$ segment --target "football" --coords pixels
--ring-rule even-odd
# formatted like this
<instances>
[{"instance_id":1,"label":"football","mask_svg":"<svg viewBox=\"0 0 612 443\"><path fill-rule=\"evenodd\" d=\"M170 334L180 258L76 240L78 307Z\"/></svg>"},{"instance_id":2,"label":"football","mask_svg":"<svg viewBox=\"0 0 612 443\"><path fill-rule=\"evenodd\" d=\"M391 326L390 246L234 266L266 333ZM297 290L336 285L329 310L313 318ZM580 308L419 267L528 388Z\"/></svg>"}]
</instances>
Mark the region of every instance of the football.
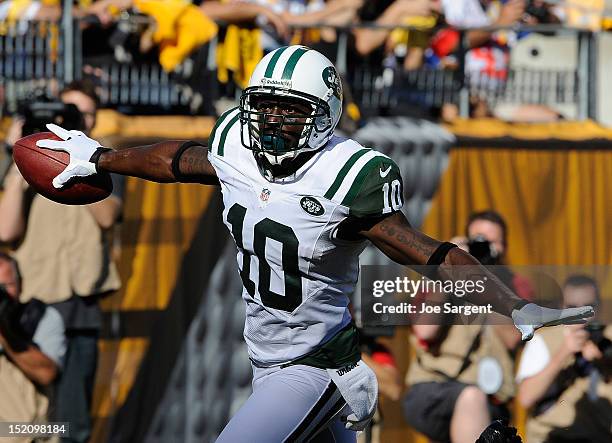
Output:
<instances>
[{"instance_id":1,"label":"football","mask_svg":"<svg viewBox=\"0 0 612 443\"><path fill-rule=\"evenodd\" d=\"M108 173L101 173L87 177L74 179L61 189L55 188L52 183L53 178L62 172L69 163L69 154L62 151L57 151L36 146L37 141L43 139L62 140L50 132L40 132L19 139L13 146L13 158L22 175L32 188L43 196L58 203L73 205L83 205L97 202L109 196L113 188L111 177Z\"/></svg>"}]
</instances>

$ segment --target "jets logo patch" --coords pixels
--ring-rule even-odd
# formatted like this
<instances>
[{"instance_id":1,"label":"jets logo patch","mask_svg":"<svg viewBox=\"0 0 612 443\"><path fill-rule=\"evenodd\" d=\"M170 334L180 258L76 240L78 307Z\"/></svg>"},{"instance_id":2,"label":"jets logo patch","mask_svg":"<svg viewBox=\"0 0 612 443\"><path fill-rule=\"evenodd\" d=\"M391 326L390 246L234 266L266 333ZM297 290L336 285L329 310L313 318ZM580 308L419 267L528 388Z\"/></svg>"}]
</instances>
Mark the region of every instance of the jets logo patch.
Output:
<instances>
[{"instance_id":1,"label":"jets logo patch","mask_svg":"<svg viewBox=\"0 0 612 443\"><path fill-rule=\"evenodd\" d=\"M309 214L315 216L319 216L323 215L325 211L323 205L316 199L312 197L304 197L300 200L300 204L303 210Z\"/></svg>"},{"instance_id":2,"label":"jets logo patch","mask_svg":"<svg viewBox=\"0 0 612 443\"><path fill-rule=\"evenodd\" d=\"M331 89L333 93L338 99L342 100L342 87L339 76L334 68L329 66L324 69L322 74L323 80L327 87Z\"/></svg>"}]
</instances>

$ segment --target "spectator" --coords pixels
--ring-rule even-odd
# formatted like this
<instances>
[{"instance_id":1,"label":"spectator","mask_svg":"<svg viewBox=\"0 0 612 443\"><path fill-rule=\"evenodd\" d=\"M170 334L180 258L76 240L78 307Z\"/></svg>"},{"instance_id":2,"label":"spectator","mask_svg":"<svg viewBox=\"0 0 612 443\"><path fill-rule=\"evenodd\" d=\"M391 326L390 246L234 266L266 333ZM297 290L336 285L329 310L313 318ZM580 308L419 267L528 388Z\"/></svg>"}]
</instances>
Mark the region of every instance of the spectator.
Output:
<instances>
[{"instance_id":1,"label":"spectator","mask_svg":"<svg viewBox=\"0 0 612 443\"><path fill-rule=\"evenodd\" d=\"M351 22L357 10L362 7L365 0L287 0L277 1L263 0L263 3L267 3L277 12L281 14L290 25L302 25L340 22L345 23Z\"/></svg>"},{"instance_id":2,"label":"spectator","mask_svg":"<svg viewBox=\"0 0 612 443\"><path fill-rule=\"evenodd\" d=\"M517 375L519 401L524 407L532 409L527 423L527 442L532 443L555 443L568 442L581 443L610 441L612 418L612 325L604 326L592 321L586 325L568 325L538 331L531 341L527 343L521 359ZM568 277L563 287L563 302L565 307L590 305L597 306L600 301L598 285L591 277L580 275Z\"/></svg>"},{"instance_id":3,"label":"spectator","mask_svg":"<svg viewBox=\"0 0 612 443\"><path fill-rule=\"evenodd\" d=\"M509 59L507 41L494 32L479 30L472 30L467 32L466 36L468 48L472 49L466 56L466 74L478 82L498 82L506 79ZM443 0L443 11L448 24L457 28L479 28L489 26L510 26L520 22L525 12L525 0L509 0L502 5L494 19L488 16L486 8L493 3L489 0L482 2L475 0Z\"/></svg>"},{"instance_id":4,"label":"spectator","mask_svg":"<svg viewBox=\"0 0 612 443\"><path fill-rule=\"evenodd\" d=\"M394 30L391 34L388 40L388 45L398 59L401 63L405 71L410 71L418 69L424 65L426 52L430 45L431 39L435 30L441 19L437 11L432 10L431 16L420 16L406 17L402 24L416 28L410 30L399 28Z\"/></svg>"},{"instance_id":5,"label":"spectator","mask_svg":"<svg viewBox=\"0 0 612 443\"><path fill-rule=\"evenodd\" d=\"M315 0L308 2L301 0L286 0L287 6L286 10L282 12L282 16L290 26L305 27L303 26L325 24L333 26L344 26L352 24L356 21L358 12L364 3L364 0L331 0L325 1L319 0ZM320 27L315 29L310 33L303 29L298 29L294 32L292 41L315 46L320 42L327 43L335 43L337 39L335 29Z\"/></svg>"},{"instance_id":6,"label":"spectator","mask_svg":"<svg viewBox=\"0 0 612 443\"><path fill-rule=\"evenodd\" d=\"M508 122L519 123L548 123L563 120L563 115L557 110L545 105L531 104L521 104L503 103L497 105L493 111L494 118Z\"/></svg>"},{"instance_id":7,"label":"spectator","mask_svg":"<svg viewBox=\"0 0 612 443\"><path fill-rule=\"evenodd\" d=\"M227 28L221 44L217 47L218 73L220 83L228 83L229 77L226 71L233 71L233 81L241 88L245 87L255 66L266 53L285 45L291 40L312 45L319 42L301 29L296 30L291 38L290 26L304 26L321 23L336 25L346 24L353 20L363 0L331 0L327 2L316 0L307 2L300 0L284 0L280 1L264 0L246 0L226 3L215 1L204 1L200 6L205 13L215 20L221 20L232 25ZM322 29L319 34L329 41L335 40L335 31L328 29ZM256 23L261 29L250 30L240 29L235 25Z\"/></svg>"},{"instance_id":8,"label":"spectator","mask_svg":"<svg viewBox=\"0 0 612 443\"><path fill-rule=\"evenodd\" d=\"M51 387L61 369L66 347L66 340L63 321L57 310L35 299L31 299L26 303L20 303L21 280L17 263L13 258L4 253L0 253L0 393L0 422L44 423L47 417Z\"/></svg>"},{"instance_id":9,"label":"spectator","mask_svg":"<svg viewBox=\"0 0 612 443\"><path fill-rule=\"evenodd\" d=\"M395 25L402 25L404 20L408 17L415 16L429 16L432 12L439 11L440 6L438 0L396 0L394 1L387 0L380 2L366 2L360 12L360 19L365 22L373 22L378 25L384 26ZM355 39L355 46L357 53L361 56L369 55L383 45L393 29L358 28L354 31Z\"/></svg>"},{"instance_id":10,"label":"spectator","mask_svg":"<svg viewBox=\"0 0 612 443\"><path fill-rule=\"evenodd\" d=\"M493 266L489 269L509 288L520 297L526 300L534 300L534 288L528 279L514 272L506 266L506 256L508 232L507 224L503 217L497 212L490 209L473 213L469 216L465 232L467 237L458 237L454 239L458 245L472 254L483 264ZM514 350L520 341L520 337L516 329L507 318L496 317L496 330L508 348Z\"/></svg>"},{"instance_id":11,"label":"spectator","mask_svg":"<svg viewBox=\"0 0 612 443\"><path fill-rule=\"evenodd\" d=\"M100 202L85 206L68 206L57 204L34 193L14 165L4 181L4 192L0 201L0 240L18 245L15 254L24 275L23 299L28 300L34 296L54 306L61 313L66 329L68 344L65 366L57 387L57 408L53 419L71 423L70 441L87 442L91 430L90 411L94 378L97 362L97 339L101 324L101 313L97 301L120 287L118 273L111 259L108 232L120 215L122 203L123 178L113 176L114 190L110 197ZM76 82L66 87L60 94L61 101L76 105L83 117L83 131L89 133L95 125L97 101L91 85L86 82ZM13 138L20 136L22 122L13 126Z\"/></svg>"},{"instance_id":12,"label":"spectator","mask_svg":"<svg viewBox=\"0 0 612 443\"><path fill-rule=\"evenodd\" d=\"M411 364L406 381L410 388L404 400L405 419L417 430L436 441L450 441L454 443L474 442L493 419L510 419L509 402L514 396L513 355L520 341L520 336L514 326L506 319L495 314L489 316L489 325L461 325L454 314L442 314L416 317L412 325L413 334L411 338L415 351L415 357ZM467 250L485 265L498 265L490 268L505 284L522 297L532 297L531 287L513 274L503 263L507 244L507 228L504 219L496 212L489 210L474 213L469 217L466 227L466 237L457 237L451 240L463 249ZM445 294L426 294L427 303L444 303L450 300ZM482 377L481 364L490 369L489 377Z\"/></svg>"},{"instance_id":13,"label":"spectator","mask_svg":"<svg viewBox=\"0 0 612 443\"><path fill-rule=\"evenodd\" d=\"M451 314L440 314L416 320L412 327L411 341L416 354L411 362L406 380L409 390L404 400L404 415L409 424L432 440L456 443L473 443L493 419L510 419L508 404L514 395L512 350L504 335L503 325L463 325ZM437 294L427 294L427 304L448 302L447 297Z\"/></svg>"},{"instance_id":14,"label":"spectator","mask_svg":"<svg viewBox=\"0 0 612 443\"><path fill-rule=\"evenodd\" d=\"M273 49L285 43L288 36L288 29L287 24L281 16L279 12L270 7L263 2L249 1L238 1L226 3L218 1L205 0L201 3L200 7L204 13L214 20L220 20L230 24L240 25L245 24L258 24L264 28L266 36L261 44L266 49L270 48Z\"/></svg>"},{"instance_id":15,"label":"spectator","mask_svg":"<svg viewBox=\"0 0 612 443\"><path fill-rule=\"evenodd\" d=\"M401 381L395 358L391 350L375 337L370 336L360 333L360 338L362 354L362 359L374 372L378 381L379 393L392 401L396 401L400 399L402 387ZM379 404L378 410L371 422L369 432L369 441L367 433L363 433L358 436L357 443L381 443L381 439L382 415Z\"/></svg>"},{"instance_id":16,"label":"spectator","mask_svg":"<svg viewBox=\"0 0 612 443\"><path fill-rule=\"evenodd\" d=\"M534 296L534 291L530 282L520 275L513 272L508 268L504 266L506 262L506 257L508 230L506 222L500 214L492 210L485 210L471 214L466 225L465 237L455 237L452 241L468 251L486 265L495 265L494 272L505 284L522 298L528 300L532 300Z\"/></svg>"},{"instance_id":17,"label":"spectator","mask_svg":"<svg viewBox=\"0 0 612 443\"><path fill-rule=\"evenodd\" d=\"M394 401L399 400L402 388L399 373L395 359L391 350L382 343L375 337L360 335L362 354L362 358L366 364L372 368L376 375L379 383L379 390L381 394Z\"/></svg>"},{"instance_id":18,"label":"spectator","mask_svg":"<svg viewBox=\"0 0 612 443\"><path fill-rule=\"evenodd\" d=\"M479 29L474 29L466 32L465 37L468 51L465 55L465 73L471 89L470 110L470 117L479 118L494 116L491 107L492 102L503 89L508 77L510 48L518 38L524 37L528 32L515 33L507 30L491 31ZM538 0L528 2L524 0L510 0L501 2L492 0L443 0L443 10L447 24L457 28L482 28L490 26L507 27L519 24L533 25L544 23L560 23L552 8L548 3ZM456 54L460 41L460 33L452 29L443 29L433 37L429 61L444 67L457 66ZM559 119L558 114L543 107L530 106L524 109L526 115L521 115L522 108L512 111L505 110L501 117L512 120L547 121ZM443 111L443 120L452 121L457 113L453 105L446 105Z\"/></svg>"},{"instance_id":19,"label":"spectator","mask_svg":"<svg viewBox=\"0 0 612 443\"><path fill-rule=\"evenodd\" d=\"M19 27L24 33L27 28L27 22L32 20L53 21L59 20L61 16L61 8L59 3L55 4L43 1L31 1L19 2L18 1L0 1L0 21L6 21L9 23L19 23Z\"/></svg>"}]
</instances>

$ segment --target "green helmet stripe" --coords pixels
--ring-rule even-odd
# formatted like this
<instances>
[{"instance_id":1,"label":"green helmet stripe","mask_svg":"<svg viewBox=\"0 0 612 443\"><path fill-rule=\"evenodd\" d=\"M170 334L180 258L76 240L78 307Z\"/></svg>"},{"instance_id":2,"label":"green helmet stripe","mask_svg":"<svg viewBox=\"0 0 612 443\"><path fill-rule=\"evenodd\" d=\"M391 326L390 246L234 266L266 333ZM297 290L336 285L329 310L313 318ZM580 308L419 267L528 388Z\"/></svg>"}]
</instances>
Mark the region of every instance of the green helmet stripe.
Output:
<instances>
[{"instance_id":1,"label":"green helmet stripe","mask_svg":"<svg viewBox=\"0 0 612 443\"><path fill-rule=\"evenodd\" d=\"M292 76L295 69L296 65L299 60L309 49L301 47L296 49L290 57L287 62L283 71L282 76L282 80L290 80Z\"/></svg>"},{"instance_id":2,"label":"green helmet stripe","mask_svg":"<svg viewBox=\"0 0 612 443\"><path fill-rule=\"evenodd\" d=\"M289 46L285 46L280 48L275 51L271 59L266 68L265 72L264 77L268 78L272 78L273 77L273 73L278 61L282 54L288 47Z\"/></svg>"},{"instance_id":3,"label":"green helmet stripe","mask_svg":"<svg viewBox=\"0 0 612 443\"><path fill-rule=\"evenodd\" d=\"M340 187L344 179L352 167L358 160L362 156L371 150L369 148L365 148L360 150L353 154L341 169L338 174L332 185L325 194L324 197L328 199L334 198L333 197Z\"/></svg>"},{"instance_id":4,"label":"green helmet stripe","mask_svg":"<svg viewBox=\"0 0 612 443\"><path fill-rule=\"evenodd\" d=\"M237 113L229 122L226 126L221 133L221 137L219 141L217 153L220 157L224 155L224 147L227 136L231 127L238 121L240 117L240 113Z\"/></svg>"}]
</instances>

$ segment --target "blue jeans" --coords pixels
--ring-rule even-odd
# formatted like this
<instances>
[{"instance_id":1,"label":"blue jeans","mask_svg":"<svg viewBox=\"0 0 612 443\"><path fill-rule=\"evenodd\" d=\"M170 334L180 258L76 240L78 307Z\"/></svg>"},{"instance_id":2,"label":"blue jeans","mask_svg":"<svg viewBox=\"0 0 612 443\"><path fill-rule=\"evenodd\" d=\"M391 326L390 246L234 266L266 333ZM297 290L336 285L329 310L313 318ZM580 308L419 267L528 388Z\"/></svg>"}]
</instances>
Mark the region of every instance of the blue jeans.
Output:
<instances>
[{"instance_id":1,"label":"blue jeans","mask_svg":"<svg viewBox=\"0 0 612 443\"><path fill-rule=\"evenodd\" d=\"M69 422L70 437L60 439L62 443L86 443L91 435L92 423L90 413L98 353L97 343L98 337L97 331L87 331L76 330L67 332L68 344L64 366L55 388L55 409L52 413L54 421Z\"/></svg>"}]
</instances>

